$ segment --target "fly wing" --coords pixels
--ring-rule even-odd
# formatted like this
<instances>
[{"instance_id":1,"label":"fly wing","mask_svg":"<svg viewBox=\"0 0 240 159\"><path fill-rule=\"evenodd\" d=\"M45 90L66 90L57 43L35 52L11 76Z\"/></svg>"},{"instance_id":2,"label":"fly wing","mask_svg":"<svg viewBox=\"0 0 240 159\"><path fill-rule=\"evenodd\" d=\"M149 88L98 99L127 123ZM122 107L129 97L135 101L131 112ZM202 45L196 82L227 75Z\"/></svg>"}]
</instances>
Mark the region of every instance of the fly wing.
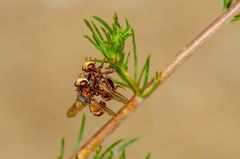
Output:
<instances>
[{"instance_id":1,"label":"fly wing","mask_svg":"<svg viewBox=\"0 0 240 159\"><path fill-rule=\"evenodd\" d=\"M112 116L116 116L116 113L112 111L112 110L105 106L102 107L101 105L101 108L108 113L108 115Z\"/></svg>"},{"instance_id":2,"label":"fly wing","mask_svg":"<svg viewBox=\"0 0 240 159\"><path fill-rule=\"evenodd\" d=\"M100 84L100 86L105 92L106 93L110 96L115 100L121 102L125 104L126 104L130 101L128 99L119 93L115 91L110 90L110 89L103 84Z\"/></svg>"},{"instance_id":3,"label":"fly wing","mask_svg":"<svg viewBox=\"0 0 240 159\"><path fill-rule=\"evenodd\" d=\"M116 114L115 112L110 109L111 108L106 107L106 104L105 103L101 103L100 101L100 103L95 101L95 103L97 103L101 108L102 109L108 113L108 115L113 116L117 115Z\"/></svg>"},{"instance_id":4,"label":"fly wing","mask_svg":"<svg viewBox=\"0 0 240 159\"><path fill-rule=\"evenodd\" d=\"M82 111L82 109L87 105L85 105L82 103L78 101L74 102L76 103L72 103L74 104L69 108L67 112L67 116L68 118L75 117L78 112L81 111Z\"/></svg>"}]
</instances>

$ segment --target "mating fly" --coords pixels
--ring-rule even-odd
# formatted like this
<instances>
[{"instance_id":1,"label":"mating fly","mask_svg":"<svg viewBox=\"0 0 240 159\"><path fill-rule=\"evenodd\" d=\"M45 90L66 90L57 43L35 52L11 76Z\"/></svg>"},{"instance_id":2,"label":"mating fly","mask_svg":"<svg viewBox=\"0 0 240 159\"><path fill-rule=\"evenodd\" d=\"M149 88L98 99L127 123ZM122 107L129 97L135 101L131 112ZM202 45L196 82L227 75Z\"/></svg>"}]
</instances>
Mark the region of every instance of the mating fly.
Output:
<instances>
[{"instance_id":1,"label":"mating fly","mask_svg":"<svg viewBox=\"0 0 240 159\"><path fill-rule=\"evenodd\" d=\"M101 116L104 112L106 112L111 116L115 116L115 114L112 110L107 107L106 106L105 102L102 101L98 102L96 100L92 100L91 103L87 104L80 101L78 101L74 102L72 106L68 109L67 113L67 117L75 117L77 113L87 106L89 106L90 111L93 115L97 116Z\"/></svg>"},{"instance_id":2,"label":"mating fly","mask_svg":"<svg viewBox=\"0 0 240 159\"><path fill-rule=\"evenodd\" d=\"M118 87L122 87L120 86L115 86L113 82L110 78L106 76L114 72L114 70L102 71L103 66L103 62L99 67L96 67L96 62L89 61L86 59L84 64L82 70L83 71L77 80L74 84L76 88L77 93L77 98L73 105L68 109L67 114L68 117L72 117L76 116L77 113L87 106L89 107L91 113L96 116L101 116L105 111L109 116L114 116L115 114L112 110L107 107L105 102L103 101L108 101L112 99L125 104L128 103L128 99L116 91ZM99 101L99 102L93 97L98 96L99 96L103 99Z\"/></svg>"}]
</instances>

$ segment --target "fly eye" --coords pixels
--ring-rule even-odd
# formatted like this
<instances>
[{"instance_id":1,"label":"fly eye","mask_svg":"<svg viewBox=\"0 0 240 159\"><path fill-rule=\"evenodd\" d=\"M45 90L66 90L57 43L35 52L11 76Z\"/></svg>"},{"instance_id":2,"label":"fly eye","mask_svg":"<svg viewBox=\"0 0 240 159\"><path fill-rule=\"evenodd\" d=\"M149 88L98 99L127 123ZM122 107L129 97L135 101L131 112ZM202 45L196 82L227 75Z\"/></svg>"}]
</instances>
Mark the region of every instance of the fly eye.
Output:
<instances>
[{"instance_id":1,"label":"fly eye","mask_svg":"<svg viewBox=\"0 0 240 159\"><path fill-rule=\"evenodd\" d=\"M87 61L89 62L85 62L82 69L84 71L91 71L95 69L95 63L93 62Z\"/></svg>"},{"instance_id":2,"label":"fly eye","mask_svg":"<svg viewBox=\"0 0 240 159\"><path fill-rule=\"evenodd\" d=\"M80 84L82 86L84 86L88 84L88 81L85 79L81 81Z\"/></svg>"},{"instance_id":3,"label":"fly eye","mask_svg":"<svg viewBox=\"0 0 240 159\"><path fill-rule=\"evenodd\" d=\"M94 63L90 63L90 65L89 63L87 67L88 69L89 70L94 70L95 68L95 64Z\"/></svg>"},{"instance_id":4,"label":"fly eye","mask_svg":"<svg viewBox=\"0 0 240 159\"><path fill-rule=\"evenodd\" d=\"M89 83L87 79L83 78L81 78L77 79L77 81L73 84L77 87L84 86L88 84Z\"/></svg>"}]
</instances>

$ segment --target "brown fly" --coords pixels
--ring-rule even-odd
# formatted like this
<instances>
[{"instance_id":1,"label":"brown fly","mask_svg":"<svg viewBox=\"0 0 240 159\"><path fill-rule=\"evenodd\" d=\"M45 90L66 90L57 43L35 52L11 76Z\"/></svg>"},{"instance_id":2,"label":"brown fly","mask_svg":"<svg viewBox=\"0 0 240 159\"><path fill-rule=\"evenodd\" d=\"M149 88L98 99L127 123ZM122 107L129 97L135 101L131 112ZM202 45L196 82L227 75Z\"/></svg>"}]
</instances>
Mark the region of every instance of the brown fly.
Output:
<instances>
[{"instance_id":1,"label":"brown fly","mask_svg":"<svg viewBox=\"0 0 240 159\"><path fill-rule=\"evenodd\" d=\"M93 115L97 116L101 116L104 112L107 112L109 116L110 115L115 115L115 114L112 110L107 107L105 101L108 101L112 99L121 102L125 104L128 103L128 99L116 91L119 86L115 86L113 82L107 75L112 73L115 72L114 70L102 71L103 66L103 62L99 67L96 67L96 61L89 61L86 59L84 64L82 68L82 72L79 76L79 77L74 84L76 88L77 94L77 98L74 104L68 109L67 114L68 117L74 117L80 111L85 107L88 106ZM94 97L100 95L101 97L104 101L103 102L101 99L99 103Z\"/></svg>"},{"instance_id":2,"label":"brown fly","mask_svg":"<svg viewBox=\"0 0 240 159\"><path fill-rule=\"evenodd\" d=\"M76 87L77 92L78 92L76 101L74 102L72 106L68 109L67 114L68 117L75 117L78 112L84 110L82 109L89 105L89 108L93 115L97 116L101 116L105 111L106 113L107 111L108 115L114 116L115 114L112 110L107 107L104 101L97 102L97 101L94 97L94 96L96 93L91 88L88 81L87 82L86 78L78 78L76 82L74 84Z\"/></svg>"},{"instance_id":3,"label":"brown fly","mask_svg":"<svg viewBox=\"0 0 240 159\"><path fill-rule=\"evenodd\" d=\"M115 86L115 84L113 82L107 75L112 73L115 71L113 70L114 69L103 72L102 71L103 66L104 62L103 61L99 67L96 67L96 62L91 61L87 61L87 58L82 69L83 70L86 77L87 78L88 78L93 88L94 86L95 90L95 95L99 95L101 96L103 100L108 101L112 99L121 102L125 104L128 103L128 99L116 91L118 87L124 88L118 85Z\"/></svg>"}]
</instances>

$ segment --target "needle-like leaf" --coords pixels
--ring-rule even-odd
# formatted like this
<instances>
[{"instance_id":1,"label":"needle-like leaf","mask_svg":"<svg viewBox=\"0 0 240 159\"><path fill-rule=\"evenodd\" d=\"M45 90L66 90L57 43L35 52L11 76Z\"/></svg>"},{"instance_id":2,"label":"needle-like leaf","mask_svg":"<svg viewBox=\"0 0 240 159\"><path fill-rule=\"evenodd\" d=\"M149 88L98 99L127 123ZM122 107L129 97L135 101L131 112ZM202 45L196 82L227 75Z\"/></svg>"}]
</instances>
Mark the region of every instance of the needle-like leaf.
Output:
<instances>
[{"instance_id":1,"label":"needle-like leaf","mask_svg":"<svg viewBox=\"0 0 240 159\"><path fill-rule=\"evenodd\" d=\"M236 15L231 21L231 22L235 22L240 21L240 14L238 15Z\"/></svg>"},{"instance_id":2,"label":"needle-like leaf","mask_svg":"<svg viewBox=\"0 0 240 159\"><path fill-rule=\"evenodd\" d=\"M125 150L123 150L121 154L119 159L126 159L126 157Z\"/></svg>"},{"instance_id":3,"label":"needle-like leaf","mask_svg":"<svg viewBox=\"0 0 240 159\"><path fill-rule=\"evenodd\" d=\"M111 42L111 38L109 33L107 33L106 29L104 27L100 27L103 32L104 33L108 43L110 44Z\"/></svg>"},{"instance_id":4,"label":"needle-like leaf","mask_svg":"<svg viewBox=\"0 0 240 159\"><path fill-rule=\"evenodd\" d=\"M83 36L90 41L97 49L98 47L98 46L89 36L85 35Z\"/></svg>"},{"instance_id":5,"label":"needle-like leaf","mask_svg":"<svg viewBox=\"0 0 240 159\"><path fill-rule=\"evenodd\" d=\"M115 24L119 27L117 28L121 28L121 26L118 22L118 17L117 13L114 13L113 19Z\"/></svg>"},{"instance_id":6,"label":"needle-like leaf","mask_svg":"<svg viewBox=\"0 0 240 159\"><path fill-rule=\"evenodd\" d=\"M132 31L132 40L133 46L134 60L134 80L137 81L137 70L138 72L137 67L138 64L137 59L138 61L137 56L137 51L136 47L135 34L133 28ZM129 26L128 22L127 23Z\"/></svg>"},{"instance_id":7,"label":"needle-like leaf","mask_svg":"<svg viewBox=\"0 0 240 159\"><path fill-rule=\"evenodd\" d=\"M148 153L148 154L145 159L151 159L151 153Z\"/></svg>"},{"instance_id":8,"label":"needle-like leaf","mask_svg":"<svg viewBox=\"0 0 240 159\"><path fill-rule=\"evenodd\" d=\"M112 29L111 28L104 20L97 16L93 16L94 20L95 19L100 23L111 33L112 33Z\"/></svg>"},{"instance_id":9,"label":"needle-like leaf","mask_svg":"<svg viewBox=\"0 0 240 159\"><path fill-rule=\"evenodd\" d=\"M127 72L128 70L128 64L130 56L130 52L129 52L124 63L123 63L126 70Z\"/></svg>"},{"instance_id":10,"label":"needle-like leaf","mask_svg":"<svg viewBox=\"0 0 240 159\"><path fill-rule=\"evenodd\" d=\"M150 54L147 58L142 70L141 71L138 81L138 85L140 86L141 84L143 75L145 75L145 77L143 85L142 90L146 87L148 79L149 74L150 60Z\"/></svg>"},{"instance_id":11,"label":"needle-like leaf","mask_svg":"<svg viewBox=\"0 0 240 159\"><path fill-rule=\"evenodd\" d=\"M122 86L126 88L129 88L129 85L127 83L114 79L116 78L111 78L111 79L114 83Z\"/></svg>"},{"instance_id":12,"label":"needle-like leaf","mask_svg":"<svg viewBox=\"0 0 240 159\"><path fill-rule=\"evenodd\" d=\"M159 75L158 71L156 71L155 78L152 85L151 86L145 93L144 91L142 97L145 98L149 96L158 86L160 83L159 79Z\"/></svg>"},{"instance_id":13,"label":"needle-like leaf","mask_svg":"<svg viewBox=\"0 0 240 159\"><path fill-rule=\"evenodd\" d=\"M149 76L150 62L150 54L147 58L146 63L145 76L144 83L143 84L142 91L146 88L148 81Z\"/></svg>"},{"instance_id":14,"label":"needle-like leaf","mask_svg":"<svg viewBox=\"0 0 240 159\"><path fill-rule=\"evenodd\" d=\"M232 3L232 0L223 0L223 8L225 12L231 5Z\"/></svg>"},{"instance_id":15,"label":"needle-like leaf","mask_svg":"<svg viewBox=\"0 0 240 159\"><path fill-rule=\"evenodd\" d=\"M60 154L58 158L59 159L64 159L64 155L65 141L63 137L62 137L61 141L61 145Z\"/></svg>"},{"instance_id":16,"label":"needle-like leaf","mask_svg":"<svg viewBox=\"0 0 240 159\"><path fill-rule=\"evenodd\" d=\"M84 21L92 34L92 38L85 36L98 50L100 50L106 59L106 61L110 62L115 70L121 78L128 86L128 88L131 88L136 95L140 95L140 91L139 86L137 83L137 57L136 44L135 39L134 32L127 19L126 20L126 28L123 28L119 23L117 14L115 13L113 17L113 21L112 25L107 24L107 22L99 17L95 16L93 16L94 19L102 25L99 30L96 24L92 21L91 20L91 24L88 20L85 19ZM129 36L133 36L132 42L133 42L134 64L134 78L129 74L128 70L129 66L128 66L131 53L126 54L125 47L125 43L128 37L131 37ZM148 73L148 66L146 66L144 70ZM102 36L101 31L105 36L105 38ZM148 76L145 76L145 80L146 78Z\"/></svg>"},{"instance_id":17,"label":"needle-like leaf","mask_svg":"<svg viewBox=\"0 0 240 159\"><path fill-rule=\"evenodd\" d=\"M82 119L81 125L77 140L75 146L74 151L75 149L74 153L75 152L76 155L78 151L78 150L80 146L80 144L82 139L85 126L86 116L87 115L83 114Z\"/></svg>"},{"instance_id":18,"label":"needle-like leaf","mask_svg":"<svg viewBox=\"0 0 240 159\"><path fill-rule=\"evenodd\" d=\"M100 155L99 159L103 159L103 157L109 153L109 152L113 150L113 148L117 146L119 144L124 141L124 139L120 139L118 140L112 144Z\"/></svg>"},{"instance_id":19,"label":"needle-like leaf","mask_svg":"<svg viewBox=\"0 0 240 159\"><path fill-rule=\"evenodd\" d=\"M98 28L94 22L92 20L91 23L96 32L102 41L103 40L104 40Z\"/></svg>"},{"instance_id":20,"label":"needle-like leaf","mask_svg":"<svg viewBox=\"0 0 240 159\"><path fill-rule=\"evenodd\" d=\"M100 153L102 149L102 147L100 146L98 146L95 151L95 153L93 157L93 159L99 159Z\"/></svg>"},{"instance_id":21,"label":"needle-like leaf","mask_svg":"<svg viewBox=\"0 0 240 159\"><path fill-rule=\"evenodd\" d=\"M100 45L101 42L95 31L91 25L88 20L84 19L84 21L87 26L91 32L92 34L92 36L95 41L97 45Z\"/></svg>"},{"instance_id":22,"label":"needle-like leaf","mask_svg":"<svg viewBox=\"0 0 240 159\"><path fill-rule=\"evenodd\" d=\"M119 148L118 150L114 151L114 155L112 156L115 156L125 150L125 148L132 144L138 140L139 140L139 137L136 137L128 141L120 147Z\"/></svg>"}]
</instances>

